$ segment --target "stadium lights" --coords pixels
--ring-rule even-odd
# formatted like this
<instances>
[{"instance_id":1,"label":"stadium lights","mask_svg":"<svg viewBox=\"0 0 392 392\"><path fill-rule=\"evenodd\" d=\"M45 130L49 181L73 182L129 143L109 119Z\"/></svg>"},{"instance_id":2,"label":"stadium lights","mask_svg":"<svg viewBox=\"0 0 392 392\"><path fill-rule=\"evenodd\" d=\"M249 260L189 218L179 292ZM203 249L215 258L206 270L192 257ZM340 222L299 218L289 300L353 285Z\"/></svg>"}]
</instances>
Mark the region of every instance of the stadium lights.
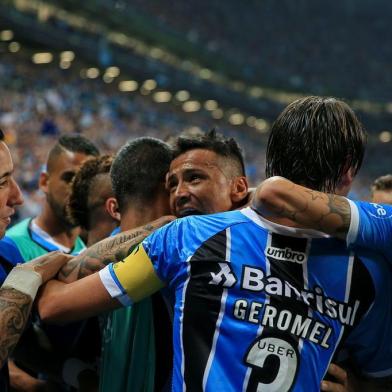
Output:
<instances>
[{"instance_id":1,"label":"stadium lights","mask_svg":"<svg viewBox=\"0 0 392 392\"><path fill-rule=\"evenodd\" d=\"M105 73L102 78L104 82L108 84L112 82L113 82L114 78L106 73Z\"/></svg>"},{"instance_id":2,"label":"stadium lights","mask_svg":"<svg viewBox=\"0 0 392 392\"><path fill-rule=\"evenodd\" d=\"M138 84L136 81L132 80L127 80L129 81L124 81L120 82L118 87L120 91L125 92L132 92L137 90L138 88Z\"/></svg>"},{"instance_id":3,"label":"stadium lights","mask_svg":"<svg viewBox=\"0 0 392 392\"><path fill-rule=\"evenodd\" d=\"M60 57L61 61L68 62L72 62L74 60L75 56L74 52L70 51L64 51L60 53Z\"/></svg>"},{"instance_id":4,"label":"stadium lights","mask_svg":"<svg viewBox=\"0 0 392 392\"><path fill-rule=\"evenodd\" d=\"M0 40L5 41L11 41L13 39L14 35L12 31L10 30L4 30L0 32Z\"/></svg>"},{"instance_id":5,"label":"stadium lights","mask_svg":"<svg viewBox=\"0 0 392 392\"><path fill-rule=\"evenodd\" d=\"M214 110L218 108L218 105L216 101L214 100L207 100L204 105L204 107L205 109L210 111Z\"/></svg>"},{"instance_id":6,"label":"stadium lights","mask_svg":"<svg viewBox=\"0 0 392 392\"><path fill-rule=\"evenodd\" d=\"M218 108L219 109L216 109L211 112L211 116L215 119L222 119L224 115L223 110Z\"/></svg>"},{"instance_id":7,"label":"stadium lights","mask_svg":"<svg viewBox=\"0 0 392 392\"><path fill-rule=\"evenodd\" d=\"M204 68L200 70L199 73L200 78L205 79L210 79L212 75L212 74L211 70L207 69L208 68Z\"/></svg>"},{"instance_id":8,"label":"stadium lights","mask_svg":"<svg viewBox=\"0 0 392 392\"><path fill-rule=\"evenodd\" d=\"M42 52L44 53L37 53L32 56L32 61L36 64L46 64L52 62L53 58L53 56L51 53L47 52Z\"/></svg>"},{"instance_id":9,"label":"stadium lights","mask_svg":"<svg viewBox=\"0 0 392 392\"><path fill-rule=\"evenodd\" d=\"M149 80L145 80L142 87L150 91L154 90L157 86L157 82L156 81L152 79L147 79Z\"/></svg>"},{"instance_id":10,"label":"stadium lights","mask_svg":"<svg viewBox=\"0 0 392 392\"><path fill-rule=\"evenodd\" d=\"M153 96L154 101L158 103L165 103L170 101L172 96L173 95L169 92L165 91L159 91L161 92L156 92Z\"/></svg>"},{"instance_id":11,"label":"stadium lights","mask_svg":"<svg viewBox=\"0 0 392 392\"><path fill-rule=\"evenodd\" d=\"M87 78L94 79L95 79L99 76L100 72L98 68L92 67L87 69L86 74Z\"/></svg>"},{"instance_id":12,"label":"stadium lights","mask_svg":"<svg viewBox=\"0 0 392 392\"><path fill-rule=\"evenodd\" d=\"M386 143L391 142L392 138L392 133L388 131L384 131L380 133L379 138L382 143Z\"/></svg>"},{"instance_id":13,"label":"stadium lights","mask_svg":"<svg viewBox=\"0 0 392 392\"><path fill-rule=\"evenodd\" d=\"M149 53L151 57L155 59L159 59L163 57L164 53L162 49L155 47L153 47L150 51Z\"/></svg>"},{"instance_id":14,"label":"stadium lights","mask_svg":"<svg viewBox=\"0 0 392 392\"><path fill-rule=\"evenodd\" d=\"M183 111L188 112L195 112L199 110L200 110L201 105L200 104L198 101L186 101L188 102L184 102L182 106Z\"/></svg>"},{"instance_id":15,"label":"stadium lights","mask_svg":"<svg viewBox=\"0 0 392 392\"><path fill-rule=\"evenodd\" d=\"M8 48L11 53L15 53L19 51L21 47L19 43L14 41L9 44Z\"/></svg>"},{"instance_id":16,"label":"stadium lights","mask_svg":"<svg viewBox=\"0 0 392 392\"><path fill-rule=\"evenodd\" d=\"M263 89L259 87L256 86L249 89L249 93L252 97L257 98L258 98L262 97L263 93Z\"/></svg>"},{"instance_id":17,"label":"stadium lights","mask_svg":"<svg viewBox=\"0 0 392 392\"><path fill-rule=\"evenodd\" d=\"M71 66L71 62L69 61L61 60L59 66L62 69L69 69Z\"/></svg>"},{"instance_id":18,"label":"stadium lights","mask_svg":"<svg viewBox=\"0 0 392 392\"><path fill-rule=\"evenodd\" d=\"M238 113L232 113L229 118L229 122L233 125L240 125L244 123L244 116L242 114Z\"/></svg>"},{"instance_id":19,"label":"stadium lights","mask_svg":"<svg viewBox=\"0 0 392 392\"><path fill-rule=\"evenodd\" d=\"M188 91L184 90L181 90L177 92L175 96L178 101L182 102L187 101L190 97L190 95Z\"/></svg>"},{"instance_id":20,"label":"stadium lights","mask_svg":"<svg viewBox=\"0 0 392 392\"><path fill-rule=\"evenodd\" d=\"M260 118L255 121L255 128L261 133L266 133L268 130L269 125L268 124L266 120Z\"/></svg>"},{"instance_id":21,"label":"stadium lights","mask_svg":"<svg viewBox=\"0 0 392 392\"><path fill-rule=\"evenodd\" d=\"M112 67L108 67L105 72L105 75L107 75L107 78L114 78L119 76L120 74L120 70L119 68L115 66L110 66Z\"/></svg>"},{"instance_id":22,"label":"stadium lights","mask_svg":"<svg viewBox=\"0 0 392 392\"><path fill-rule=\"evenodd\" d=\"M250 127L254 127L256 124L256 117L252 116L249 116L246 120L246 124Z\"/></svg>"}]
</instances>

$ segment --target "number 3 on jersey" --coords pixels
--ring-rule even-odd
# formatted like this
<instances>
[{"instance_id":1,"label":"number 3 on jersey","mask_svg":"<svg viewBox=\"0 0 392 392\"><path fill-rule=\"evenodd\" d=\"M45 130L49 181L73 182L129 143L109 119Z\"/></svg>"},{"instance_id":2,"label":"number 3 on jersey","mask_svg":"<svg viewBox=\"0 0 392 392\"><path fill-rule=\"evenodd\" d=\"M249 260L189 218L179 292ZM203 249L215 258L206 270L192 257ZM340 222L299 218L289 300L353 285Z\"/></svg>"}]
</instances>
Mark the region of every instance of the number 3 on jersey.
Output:
<instances>
[{"instance_id":1,"label":"number 3 on jersey","mask_svg":"<svg viewBox=\"0 0 392 392\"><path fill-rule=\"evenodd\" d=\"M252 345L249 349L244 361L251 369L248 386L246 392L288 392L293 385L299 364L299 357L297 349L290 343L280 338L271 337L259 337Z\"/></svg>"}]
</instances>

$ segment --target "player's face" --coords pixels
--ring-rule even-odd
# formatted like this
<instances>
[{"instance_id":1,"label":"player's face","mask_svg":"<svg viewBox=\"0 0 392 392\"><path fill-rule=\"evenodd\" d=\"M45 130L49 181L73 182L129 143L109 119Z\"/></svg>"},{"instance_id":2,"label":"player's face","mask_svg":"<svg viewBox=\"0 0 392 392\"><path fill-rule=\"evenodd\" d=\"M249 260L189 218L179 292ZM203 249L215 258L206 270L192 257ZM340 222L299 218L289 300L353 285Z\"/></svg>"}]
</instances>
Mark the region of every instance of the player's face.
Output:
<instances>
[{"instance_id":1,"label":"player's face","mask_svg":"<svg viewBox=\"0 0 392 392\"><path fill-rule=\"evenodd\" d=\"M166 181L166 186L170 193L170 207L173 214L179 217L191 215L213 213L227 211L233 208L232 193L233 180L227 177L222 169L222 161L215 152L202 149L193 149L181 155L172 161Z\"/></svg>"},{"instance_id":2,"label":"player's face","mask_svg":"<svg viewBox=\"0 0 392 392\"><path fill-rule=\"evenodd\" d=\"M7 227L11 221L11 216L15 213L14 207L23 203L23 198L20 190L12 175L13 171L13 164L9 149L4 142L0 142L0 238L4 236Z\"/></svg>"},{"instance_id":3,"label":"player's face","mask_svg":"<svg viewBox=\"0 0 392 392\"><path fill-rule=\"evenodd\" d=\"M65 151L59 155L51 169L51 173L43 173L43 178L41 178L41 188L46 195L47 201L50 206L52 211L60 221L71 226L71 224L68 220L65 210L66 204L70 191L70 183L78 169L86 159L91 158L91 157L82 153Z\"/></svg>"},{"instance_id":4,"label":"player's face","mask_svg":"<svg viewBox=\"0 0 392 392\"><path fill-rule=\"evenodd\" d=\"M392 191L390 190L388 191L374 191L372 197L372 201L373 203L382 204L388 204L392 205Z\"/></svg>"}]
</instances>

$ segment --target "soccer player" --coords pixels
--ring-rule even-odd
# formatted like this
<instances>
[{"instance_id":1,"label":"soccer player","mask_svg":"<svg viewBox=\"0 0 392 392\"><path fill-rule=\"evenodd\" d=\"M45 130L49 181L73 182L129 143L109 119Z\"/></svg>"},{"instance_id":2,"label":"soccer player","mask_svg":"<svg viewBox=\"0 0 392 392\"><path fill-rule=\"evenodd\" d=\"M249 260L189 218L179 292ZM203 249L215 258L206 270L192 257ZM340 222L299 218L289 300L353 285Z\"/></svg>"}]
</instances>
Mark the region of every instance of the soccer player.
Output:
<instances>
[{"instance_id":1,"label":"soccer player","mask_svg":"<svg viewBox=\"0 0 392 392\"><path fill-rule=\"evenodd\" d=\"M371 187L371 198L373 203L383 204L387 204L392 205L392 175L388 175L382 176L376 179L373 183Z\"/></svg>"},{"instance_id":2,"label":"soccer player","mask_svg":"<svg viewBox=\"0 0 392 392\"><path fill-rule=\"evenodd\" d=\"M4 259L0 258L0 298L0 390L5 392L9 389L7 365L3 366L21 336L28 318L33 300L40 284L53 277L62 265L68 261L70 257L57 255L53 258L53 254L43 259L39 259L29 265L20 266L13 269L13 265ZM4 141L4 134L0 129L0 239L4 236L7 227L15 211L15 207L23 203L23 198L20 190L13 176L14 167L10 152Z\"/></svg>"},{"instance_id":3,"label":"soccer player","mask_svg":"<svg viewBox=\"0 0 392 392\"><path fill-rule=\"evenodd\" d=\"M79 226L86 234L86 245L90 246L107 237L119 224L119 216L113 216L108 212L116 202L113 193L110 175L110 169L113 161L113 157L108 155L105 155L86 160L77 172L71 183L71 190L66 207L66 211L70 221L75 227Z\"/></svg>"},{"instance_id":4,"label":"soccer player","mask_svg":"<svg viewBox=\"0 0 392 392\"><path fill-rule=\"evenodd\" d=\"M137 301L167 285L175 297L173 390L257 390L284 391L317 390L335 351L341 345L350 350L363 371L370 373L387 370L391 366L385 353L390 350L389 341L382 342L385 326L391 323L388 300L383 293L391 289L387 266L377 256L363 253L353 254L342 244L319 233L282 225L291 223L286 220L269 221L249 209L204 216L191 216L175 221L152 234L122 262L107 267L95 274L68 285L62 295L61 306L53 310L50 302L56 298L56 281L46 285L46 300L40 303L40 311L59 317L81 317ZM310 186L321 189L327 186L336 192L346 193L363 157L364 135L361 126L348 106L338 100L310 97L290 104L274 124L269 142L267 161L284 176L287 170L301 173ZM309 159L318 178L312 177L307 181ZM204 174L196 172L188 178L196 184ZM204 156L204 167L215 166L212 157ZM229 174L223 171L229 184L237 186ZM316 153L323 153L325 160L317 159ZM330 165L332 169L324 171L324 164ZM376 336L379 343L376 347L372 344ZM307 144L308 154L302 152Z\"/></svg>"},{"instance_id":5,"label":"soccer player","mask_svg":"<svg viewBox=\"0 0 392 392\"><path fill-rule=\"evenodd\" d=\"M80 229L72 224L67 217L65 209L66 203L70 190L70 183L75 173L83 162L90 158L98 156L99 152L95 145L83 136L77 135L65 135L60 137L56 143L49 152L46 164L46 170L40 174L39 185L46 197L41 213L36 217L28 218L17 224L7 231L6 237L1 241L5 243L0 249L0 256L9 263L14 265L18 263L27 262L37 257L56 250L71 254L76 254L85 249L85 245L79 236ZM51 327L43 333L50 336L49 341L56 347L59 357L72 346L76 347L75 339L81 332L82 325L64 328ZM37 381L21 370L10 359L10 376L11 386L18 388L33 388ZM28 342L22 341L15 351L16 356L26 357L25 353L33 340L28 338ZM34 326L38 327L39 321ZM31 326L30 333L34 330ZM48 366L52 365L48 361Z\"/></svg>"}]
</instances>

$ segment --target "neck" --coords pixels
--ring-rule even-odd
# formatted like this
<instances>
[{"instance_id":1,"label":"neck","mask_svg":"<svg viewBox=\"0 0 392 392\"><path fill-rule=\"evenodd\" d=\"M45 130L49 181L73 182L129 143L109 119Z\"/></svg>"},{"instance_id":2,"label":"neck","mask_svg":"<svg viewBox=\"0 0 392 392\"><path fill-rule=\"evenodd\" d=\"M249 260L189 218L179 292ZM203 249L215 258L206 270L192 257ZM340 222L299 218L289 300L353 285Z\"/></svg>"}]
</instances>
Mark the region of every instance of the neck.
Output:
<instances>
[{"instance_id":1,"label":"neck","mask_svg":"<svg viewBox=\"0 0 392 392\"><path fill-rule=\"evenodd\" d=\"M80 230L78 227L72 228L56 216L49 205L46 202L40 215L35 218L35 222L39 228L40 228L50 235L55 241L68 248L73 248L76 239L79 234Z\"/></svg>"},{"instance_id":2,"label":"neck","mask_svg":"<svg viewBox=\"0 0 392 392\"><path fill-rule=\"evenodd\" d=\"M88 247L96 243L109 236L114 229L118 226L118 222L110 218L105 220L90 218L90 225L91 229L88 232L87 245Z\"/></svg>"},{"instance_id":3,"label":"neck","mask_svg":"<svg viewBox=\"0 0 392 392\"><path fill-rule=\"evenodd\" d=\"M152 206L147 208L129 208L125 211L121 213L121 222L120 226L122 231L130 230L137 227L142 226L152 221L157 219L167 213L160 208Z\"/></svg>"}]
</instances>

